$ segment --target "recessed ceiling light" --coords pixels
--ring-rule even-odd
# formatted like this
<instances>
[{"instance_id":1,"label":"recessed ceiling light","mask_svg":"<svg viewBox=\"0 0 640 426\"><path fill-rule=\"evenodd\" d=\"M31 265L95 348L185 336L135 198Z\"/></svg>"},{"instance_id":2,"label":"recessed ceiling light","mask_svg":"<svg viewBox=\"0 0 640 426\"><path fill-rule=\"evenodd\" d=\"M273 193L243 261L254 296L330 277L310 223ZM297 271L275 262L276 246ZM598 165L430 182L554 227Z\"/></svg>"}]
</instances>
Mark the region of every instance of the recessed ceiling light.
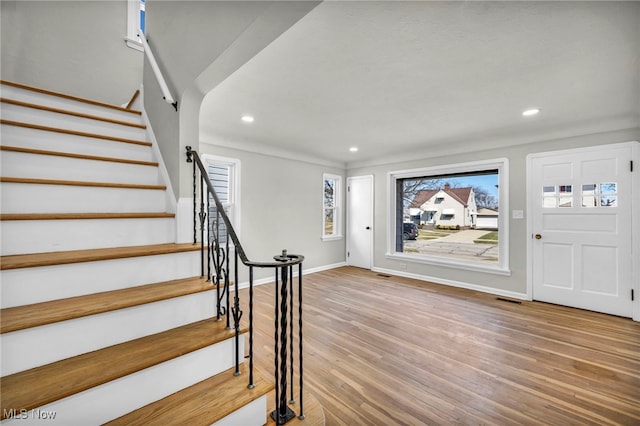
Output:
<instances>
[{"instance_id":1,"label":"recessed ceiling light","mask_svg":"<svg viewBox=\"0 0 640 426\"><path fill-rule=\"evenodd\" d=\"M243 122L250 123L254 122L254 117L249 115L245 115L241 117L241 119Z\"/></svg>"},{"instance_id":2,"label":"recessed ceiling light","mask_svg":"<svg viewBox=\"0 0 640 426\"><path fill-rule=\"evenodd\" d=\"M532 116L537 115L540 111L540 110L536 108L531 108L533 109L528 109L522 112L522 115L525 116Z\"/></svg>"},{"instance_id":3,"label":"recessed ceiling light","mask_svg":"<svg viewBox=\"0 0 640 426\"><path fill-rule=\"evenodd\" d=\"M358 147L357 147L353 146L355 147L350 147L349 150L351 152L356 152L358 151Z\"/></svg>"}]
</instances>

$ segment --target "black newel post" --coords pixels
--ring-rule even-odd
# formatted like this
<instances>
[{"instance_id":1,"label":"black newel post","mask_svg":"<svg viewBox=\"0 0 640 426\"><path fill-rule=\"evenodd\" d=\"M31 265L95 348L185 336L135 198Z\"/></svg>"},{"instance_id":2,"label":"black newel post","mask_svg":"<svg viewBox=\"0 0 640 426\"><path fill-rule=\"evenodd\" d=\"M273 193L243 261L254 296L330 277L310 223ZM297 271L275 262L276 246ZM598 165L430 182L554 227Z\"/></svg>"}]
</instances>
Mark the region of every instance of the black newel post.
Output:
<instances>
[{"instance_id":1,"label":"black newel post","mask_svg":"<svg viewBox=\"0 0 640 426\"><path fill-rule=\"evenodd\" d=\"M289 360L287 356L288 324L289 282L291 269L289 265L283 265L280 269L280 279L278 282L276 271L276 293L275 326L276 324L275 335L276 340L275 345L276 408L271 414L271 416L278 426L284 424L296 416L292 409L287 404L287 378L288 370L287 365ZM286 250L283 250L282 255L278 256L274 256L274 260L285 263L289 260Z\"/></svg>"},{"instance_id":2,"label":"black newel post","mask_svg":"<svg viewBox=\"0 0 640 426\"><path fill-rule=\"evenodd\" d=\"M303 308L302 285L302 277L303 273L302 268L302 262L298 266L299 270L298 271L298 311L299 333L299 389L300 399L299 404L300 408L299 419L303 420L305 418L303 402L303 359Z\"/></svg>"}]
</instances>

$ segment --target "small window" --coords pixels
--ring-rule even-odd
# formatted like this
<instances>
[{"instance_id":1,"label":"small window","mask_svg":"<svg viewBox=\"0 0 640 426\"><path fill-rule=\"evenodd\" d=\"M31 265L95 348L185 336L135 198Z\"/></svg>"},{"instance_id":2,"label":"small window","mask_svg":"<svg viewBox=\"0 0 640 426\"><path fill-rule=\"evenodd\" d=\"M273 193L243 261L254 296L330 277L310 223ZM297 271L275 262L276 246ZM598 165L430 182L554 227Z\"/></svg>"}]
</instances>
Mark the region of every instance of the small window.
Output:
<instances>
[{"instance_id":1,"label":"small window","mask_svg":"<svg viewBox=\"0 0 640 426\"><path fill-rule=\"evenodd\" d=\"M341 185L342 177L337 175L323 174L323 193L322 236L323 240L337 239L342 237L340 204L341 200Z\"/></svg>"},{"instance_id":2,"label":"small window","mask_svg":"<svg viewBox=\"0 0 640 426\"><path fill-rule=\"evenodd\" d=\"M240 161L236 159L227 158L208 155L204 154L203 159L207 169L208 176L212 183L225 212L229 218L236 232L239 233L239 198L238 194L239 186L239 175ZM220 232L219 237L221 245L227 242L227 230L225 224L218 215L216 207L212 197L211 196L209 207L209 223L213 230L218 220L220 225Z\"/></svg>"},{"instance_id":3,"label":"small window","mask_svg":"<svg viewBox=\"0 0 640 426\"><path fill-rule=\"evenodd\" d=\"M137 50L143 51L142 44L139 37L140 30L145 31L145 0L127 0L127 33L125 40L128 46Z\"/></svg>"}]
</instances>

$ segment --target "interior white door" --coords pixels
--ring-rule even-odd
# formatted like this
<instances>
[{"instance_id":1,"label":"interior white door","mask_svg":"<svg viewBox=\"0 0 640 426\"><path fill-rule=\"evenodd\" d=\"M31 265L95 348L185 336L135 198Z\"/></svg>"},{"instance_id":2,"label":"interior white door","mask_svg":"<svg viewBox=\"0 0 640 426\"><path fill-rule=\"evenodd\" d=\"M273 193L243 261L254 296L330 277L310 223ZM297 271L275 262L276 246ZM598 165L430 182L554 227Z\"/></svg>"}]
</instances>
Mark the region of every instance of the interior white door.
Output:
<instances>
[{"instance_id":1,"label":"interior white door","mask_svg":"<svg viewBox=\"0 0 640 426\"><path fill-rule=\"evenodd\" d=\"M633 286L632 203L633 199L631 166L632 150L630 145L617 144L555 153L536 154L530 158L529 198L532 221L532 267L533 299L627 317L633 316L632 290Z\"/></svg>"},{"instance_id":2,"label":"interior white door","mask_svg":"<svg viewBox=\"0 0 640 426\"><path fill-rule=\"evenodd\" d=\"M372 265L373 235L373 176L359 176L347 178L347 263L352 266L371 269Z\"/></svg>"}]
</instances>

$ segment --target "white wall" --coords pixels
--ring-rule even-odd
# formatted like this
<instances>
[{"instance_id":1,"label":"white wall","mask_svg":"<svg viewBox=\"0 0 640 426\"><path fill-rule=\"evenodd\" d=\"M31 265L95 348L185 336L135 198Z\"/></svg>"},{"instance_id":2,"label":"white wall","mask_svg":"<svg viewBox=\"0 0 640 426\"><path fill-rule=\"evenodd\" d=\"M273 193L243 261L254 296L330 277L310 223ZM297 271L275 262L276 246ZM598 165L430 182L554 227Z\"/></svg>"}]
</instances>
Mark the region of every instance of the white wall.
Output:
<instances>
[{"instance_id":1,"label":"white wall","mask_svg":"<svg viewBox=\"0 0 640 426\"><path fill-rule=\"evenodd\" d=\"M240 190L241 220L239 236L248 257L256 261L270 261L284 249L291 253L305 255L305 260L303 266L304 270L320 268L345 262L345 239L322 242L323 184L323 172L343 176L343 186L345 173L342 169L218 146L206 143L200 143L200 153L235 158L241 160L241 186ZM256 271L256 279L272 276L272 270L267 271ZM240 282L247 281L246 268L241 268L243 271ZM345 223L344 210L341 223ZM344 198L341 205L345 205Z\"/></svg>"},{"instance_id":2,"label":"white wall","mask_svg":"<svg viewBox=\"0 0 640 426\"><path fill-rule=\"evenodd\" d=\"M185 146L196 146L199 136L199 119L200 105L204 96L317 5L317 1L200 1L152 0L146 3L146 36L173 97L178 100L178 112L164 102L157 82L147 62L144 68L145 108L158 139L158 144L163 156L171 181L172 187L177 197L188 197L190 193L189 170L185 162Z\"/></svg>"},{"instance_id":3,"label":"white wall","mask_svg":"<svg viewBox=\"0 0 640 426\"><path fill-rule=\"evenodd\" d=\"M511 293L522 295L526 293L527 236L526 231L526 156L531 153L630 141L640 139L640 128L573 137L559 140L542 141L508 148L495 149L415 160L405 162L350 169L346 172L348 176L371 174L375 175L375 203L374 268L393 271L399 274L414 275L432 279L437 282L451 282L483 287L507 294ZM482 272L469 271L455 268L390 259L385 256L387 249L388 195L388 172L393 171L492 159L508 157L509 165L509 211L499 212L509 219L509 255L511 275L505 276ZM525 219L512 219L511 210L524 210Z\"/></svg>"},{"instance_id":4,"label":"white wall","mask_svg":"<svg viewBox=\"0 0 640 426\"><path fill-rule=\"evenodd\" d=\"M3 79L118 105L127 103L142 81L142 53L126 46L127 0L91 1L3 1L0 6L1 16L1 65L0 74Z\"/></svg>"}]
</instances>

